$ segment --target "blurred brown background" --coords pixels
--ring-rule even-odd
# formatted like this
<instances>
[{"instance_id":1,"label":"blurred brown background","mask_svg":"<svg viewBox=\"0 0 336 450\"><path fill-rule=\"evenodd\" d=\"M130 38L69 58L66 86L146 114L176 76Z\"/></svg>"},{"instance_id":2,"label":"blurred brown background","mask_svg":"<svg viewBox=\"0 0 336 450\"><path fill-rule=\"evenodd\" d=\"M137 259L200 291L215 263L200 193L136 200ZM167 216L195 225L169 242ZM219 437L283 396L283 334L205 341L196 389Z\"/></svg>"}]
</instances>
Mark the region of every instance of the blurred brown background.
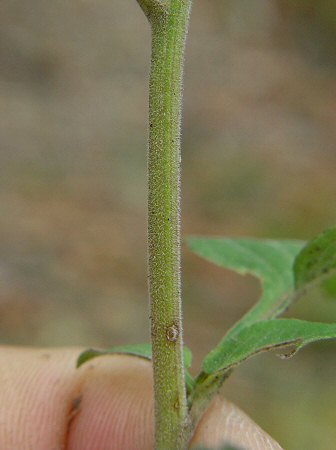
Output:
<instances>
[{"instance_id":1,"label":"blurred brown background","mask_svg":"<svg viewBox=\"0 0 336 450\"><path fill-rule=\"evenodd\" d=\"M148 341L148 314L146 284L146 186L147 82L150 40L149 28L135 0L53 0L2 0L0 9L0 338L3 344L54 346L65 345L104 346ZM334 51L336 32L336 0L195 0L187 52L183 138L183 233L307 239L336 222L336 107L336 60ZM248 412L288 450L331 450L336 448L336 344L316 344L289 361L282 361L274 355L263 355L241 366L225 387L226 394ZM256 300L260 288L254 278L243 278L203 262L183 249L185 340L194 351L195 371L205 353L220 339L226 329ZM317 320L336 320L336 301L309 296L291 310L290 315Z\"/></svg>"}]
</instances>

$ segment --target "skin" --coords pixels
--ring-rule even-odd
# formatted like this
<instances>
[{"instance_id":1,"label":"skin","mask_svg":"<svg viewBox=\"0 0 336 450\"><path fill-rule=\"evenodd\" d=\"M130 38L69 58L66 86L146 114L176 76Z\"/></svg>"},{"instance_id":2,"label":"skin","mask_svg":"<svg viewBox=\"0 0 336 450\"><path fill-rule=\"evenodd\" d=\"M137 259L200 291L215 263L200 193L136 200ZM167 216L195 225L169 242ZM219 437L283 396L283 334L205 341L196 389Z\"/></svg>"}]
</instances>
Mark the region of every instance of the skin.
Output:
<instances>
[{"instance_id":1,"label":"skin","mask_svg":"<svg viewBox=\"0 0 336 450\"><path fill-rule=\"evenodd\" d=\"M75 370L75 362L81 350L77 348L55 349L38 349L3 347L0 352L0 449L5 450L133 450L146 450L153 449L153 421L152 370L150 362L136 357L117 355L96 358ZM202 444L208 447L215 448L225 441L235 444L245 450L282 450L279 446L250 419L235 406L218 396L213 402L198 425L189 448L195 448Z\"/></svg>"}]
</instances>

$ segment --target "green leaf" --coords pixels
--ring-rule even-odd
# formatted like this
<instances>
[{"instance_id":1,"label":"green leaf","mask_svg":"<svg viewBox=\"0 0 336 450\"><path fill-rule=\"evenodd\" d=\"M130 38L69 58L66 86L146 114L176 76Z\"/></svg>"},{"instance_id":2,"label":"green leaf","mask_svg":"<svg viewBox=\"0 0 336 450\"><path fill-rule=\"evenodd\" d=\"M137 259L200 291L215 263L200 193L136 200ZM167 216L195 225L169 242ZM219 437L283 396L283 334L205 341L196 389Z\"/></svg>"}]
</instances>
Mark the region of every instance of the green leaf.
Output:
<instances>
[{"instance_id":1,"label":"green leaf","mask_svg":"<svg viewBox=\"0 0 336 450\"><path fill-rule=\"evenodd\" d=\"M247 359L261 352L277 348L294 347L294 351L290 351L287 357L291 356L304 346L309 343L321 340L336 338L336 324L318 323L305 321L294 319L275 319L256 323L241 330L234 337L226 336L218 346L209 353L203 362L203 371L208 374L229 369Z\"/></svg>"},{"instance_id":2,"label":"green leaf","mask_svg":"<svg viewBox=\"0 0 336 450\"><path fill-rule=\"evenodd\" d=\"M111 354L124 354L137 356L146 359L151 360L152 355L151 344L135 344L133 345L116 346L109 349L104 350L96 349L88 349L81 353L77 361L77 367L79 367L86 362L96 357Z\"/></svg>"},{"instance_id":3,"label":"green leaf","mask_svg":"<svg viewBox=\"0 0 336 450\"><path fill-rule=\"evenodd\" d=\"M120 346L116 346L109 349L104 350L96 349L88 349L80 354L77 360L77 368L79 367L88 361L99 356L102 356L114 354L124 354L131 355L149 360L153 359L152 358L152 353L151 344L145 343L147 344L137 344ZM184 347L184 355L185 377L186 384L188 389L192 389L194 385L194 380L188 371L191 365L192 361L192 353L188 347Z\"/></svg>"},{"instance_id":4,"label":"green leaf","mask_svg":"<svg viewBox=\"0 0 336 450\"><path fill-rule=\"evenodd\" d=\"M247 326L259 321L277 317L286 309L293 300L292 294L294 287L293 264L296 256L305 244L301 241L287 240L267 240L243 238L234 239L226 238L208 238L192 237L187 239L187 243L190 249L200 256L218 265L235 271L243 275L251 274L260 279L263 290L262 296L255 306L230 330L229 335L234 335Z\"/></svg>"},{"instance_id":5,"label":"green leaf","mask_svg":"<svg viewBox=\"0 0 336 450\"><path fill-rule=\"evenodd\" d=\"M336 295L336 281L335 277L336 273L336 227L327 230L308 243L296 257L294 265L295 285L296 289L306 291L318 284L323 284L325 289L332 295Z\"/></svg>"}]
</instances>

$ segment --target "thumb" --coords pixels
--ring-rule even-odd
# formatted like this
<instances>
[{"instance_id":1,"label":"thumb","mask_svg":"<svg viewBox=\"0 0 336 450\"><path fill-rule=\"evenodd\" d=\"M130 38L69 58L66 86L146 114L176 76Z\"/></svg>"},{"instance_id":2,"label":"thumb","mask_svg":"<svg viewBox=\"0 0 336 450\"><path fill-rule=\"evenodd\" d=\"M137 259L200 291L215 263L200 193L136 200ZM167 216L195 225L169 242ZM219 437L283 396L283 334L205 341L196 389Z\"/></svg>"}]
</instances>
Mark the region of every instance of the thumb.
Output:
<instances>
[{"instance_id":1,"label":"thumb","mask_svg":"<svg viewBox=\"0 0 336 450\"><path fill-rule=\"evenodd\" d=\"M195 431L190 448L196 448L201 445L211 449L219 449L225 444L230 444L240 450L282 450L282 448L265 432L257 425L243 412L236 406L219 395L214 400L204 415Z\"/></svg>"},{"instance_id":2,"label":"thumb","mask_svg":"<svg viewBox=\"0 0 336 450\"><path fill-rule=\"evenodd\" d=\"M13 348L5 347L0 349L0 449L5 450L42 450L51 449L74 450L147 450L154 448L153 425L152 368L150 363L140 358L119 355L100 357L76 370L74 365L81 349L56 349L50 350ZM235 406L218 397L214 401L202 419L197 428L191 443L191 449L201 445L214 448L226 441L248 450L282 450L276 443Z\"/></svg>"}]
</instances>

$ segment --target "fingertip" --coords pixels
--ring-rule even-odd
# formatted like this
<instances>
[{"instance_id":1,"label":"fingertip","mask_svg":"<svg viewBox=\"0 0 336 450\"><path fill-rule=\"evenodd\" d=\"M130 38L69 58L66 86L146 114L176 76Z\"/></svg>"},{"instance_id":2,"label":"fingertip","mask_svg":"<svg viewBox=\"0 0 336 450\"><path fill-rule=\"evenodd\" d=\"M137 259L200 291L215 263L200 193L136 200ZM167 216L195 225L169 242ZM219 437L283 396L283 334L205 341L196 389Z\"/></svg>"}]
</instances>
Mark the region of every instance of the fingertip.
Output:
<instances>
[{"instance_id":1,"label":"fingertip","mask_svg":"<svg viewBox=\"0 0 336 450\"><path fill-rule=\"evenodd\" d=\"M149 361L137 357L114 355L97 358L76 370L76 361L82 349L39 349L2 347L0 353L0 450L7 450L43 450L57 448L68 450L110 450L114 449L147 450L154 448L153 428L153 396L152 367Z\"/></svg>"},{"instance_id":2,"label":"fingertip","mask_svg":"<svg viewBox=\"0 0 336 450\"><path fill-rule=\"evenodd\" d=\"M225 443L233 445L243 450L283 450L280 446L249 417L235 405L218 395L214 400L200 421L195 431L190 448L195 448L200 445L206 446L208 448L218 448Z\"/></svg>"},{"instance_id":3,"label":"fingertip","mask_svg":"<svg viewBox=\"0 0 336 450\"><path fill-rule=\"evenodd\" d=\"M69 408L69 402L77 386L77 380L74 374L74 359L79 350L75 349L55 349L51 350L8 347L1 347L0 356L0 364L1 368L0 377L0 450L27 449L42 450L53 448L63 448Z\"/></svg>"},{"instance_id":4,"label":"fingertip","mask_svg":"<svg viewBox=\"0 0 336 450\"><path fill-rule=\"evenodd\" d=\"M80 403L69 427L67 443L67 450L109 450L116 449L139 450L148 450L154 448L153 423L153 393L152 368L149 362L140 358L116 355L100 357L86 364L80 370L82 379Z\"/></svg>"}]
</instances>

